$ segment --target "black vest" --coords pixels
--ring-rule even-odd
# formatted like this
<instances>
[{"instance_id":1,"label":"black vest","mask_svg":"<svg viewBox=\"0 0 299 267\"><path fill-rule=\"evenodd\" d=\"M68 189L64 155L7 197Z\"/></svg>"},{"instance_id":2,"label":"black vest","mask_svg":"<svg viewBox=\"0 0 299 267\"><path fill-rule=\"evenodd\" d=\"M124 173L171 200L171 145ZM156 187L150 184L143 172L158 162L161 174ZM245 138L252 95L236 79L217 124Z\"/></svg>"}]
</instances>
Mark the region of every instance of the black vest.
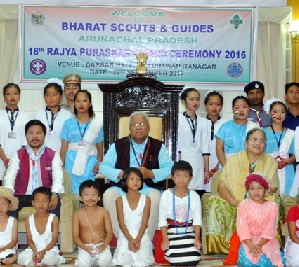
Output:
<instances>
[{"instance_id":1,"label":"black vest","mask_svg":"<svg viewBox=\"0 0 299 267\"><path fill-rule=\"evenodd\" d=\"M124 170L129 167L130 167L130 141L128 137L124 137L124 138L116 140L115 145L117 156L117 160L115 166L115 168ZM146 149L149 145L148 154L144 161L143 166L144 167L151 170L154 169L159 169L159 163L158 158L162 143L160 140L155 139L151 137L148 137L148 144L146 145ZM144 182L149 186L154 188L161 189L164 187L164 182L155 183L150 179L144 179ZM117 184L114 185L120 186L118 182Z\"/></svg>"}]
</instances>

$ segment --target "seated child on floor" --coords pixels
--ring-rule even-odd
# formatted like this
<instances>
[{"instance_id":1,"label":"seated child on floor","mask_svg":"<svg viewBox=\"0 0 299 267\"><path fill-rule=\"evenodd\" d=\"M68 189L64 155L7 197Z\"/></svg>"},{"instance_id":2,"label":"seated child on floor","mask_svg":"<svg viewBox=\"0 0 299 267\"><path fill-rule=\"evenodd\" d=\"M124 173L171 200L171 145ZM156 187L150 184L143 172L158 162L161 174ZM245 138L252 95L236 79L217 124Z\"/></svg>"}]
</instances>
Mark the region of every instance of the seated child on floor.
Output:
<instances>
[{"instance_id":1,"label":"seated child on floor","mask_svg":"<svg viewBox=\"0 0 299 267\"><path fill-rule=\"evenodd\" d=\"M79 188L79 199L83 206L80 210L75 213L73 217L73 238L74 242L78 247L78 256L75 264L78 266L87 266L96 265L104 267L105 266L110 266L112 258L109 245L112 239L112 226L109 212L104 208L97 205L97 203L100 199L100 189L97 181L87 180L82 182Z\"/></svg>"},{"instance_id":2,"label":"seated child on floor","mask_svg":"<svg viewBox=\"0 0 299 267\"><path fill-rule=\"evenodd\" d=\"M169 261L171 265L182 266L196 266L201 259L201 255L199 251L201 248L200 233L202 222L201 200L195 191L188 189L188 184L192 178L193 172L191 165L187 161L180 160L173 165L171 173L175 186L173 189L169 189L163 192L160 200L159 217L159 227L161 228L162 236L162 241L161 248L164 252L165 258Z\"/></svg>"},{"instance_id":3,"label":"seated child on floor","mask_svg":"<svg viewBox=\"0 0 299 267\"><path fill-rule=\"evenodd\" d=\"M18 232L18 221L14 217L6 215L8 210L16 210L18 207L18 200L13 194L12 190L2 186L0 186L0 227L1 231L0 234L0 265L11 265L16 263L17 259L16 248L17 250Z\"/></svg>"},{"instance_id":4,"label":"seated child on floor","mask_svg":"<svg viewBox=\"0 0 299 267\"><path fill-rule=\"evenodd\" d=\"M124 171L121 181L121 187L126 194L120 197L116 201L117 215L121 232L120 231L116 250L114 254L112 263L115 265L134 266L148 266L154 263L152 248L152 243L147 229L150 212L150 198L139 193L138 190L142 189L143 183L143 176L141 171L137 168L131 167Z\"/></svg>"},{"instance_id":5,"label":"seated child on floor","mask_svg":"<svg viewBox=\"0 0 299 267\"><path fill-rule=\"evenodd\" d=\"M286 265L291 267L294 266L298 266L299 264L299 206L297 205L290 209L286 218L287 224L288 225L289 237L286 242L285 251Z\"/></svg>"},{"instance_id":6,"label":"seated child on floor","mask_svg":"<svg viewBox=\"0 0 299 267\"><path fill-rule=\"evenodd\" d=\"M29 216L25 221L26 232L27 236L27 240L29 247L20 253L18 257L18 264L27 266L28 265L56 265L60 264L65 263L65 258L59 255L59 250L57 246L58 238L59 226L59 222L58 217L54 214L49 212L50 203L52 194L50 189L45 187L37 187L32 193L33 200L32 201L32 205L36 211L36 213Z\"/></svg>"},{"instance_id":7,"label":"seated child on floor","mask_svg":"<svg viewBox=\"0 0 299 267\"><path fill-rule=\"evenodd\" d=\"M278 241L276 240L277 230L278 205L274 202L266 200L264 198L268 192L269 186L267 177L260 173L254 173L249 175L246 179L245 185L249 196L248 198L240 202L237 212L237 232L240 238L241 244L239 251L239 256L238 265L247 267L256 266L276 266L280 267L284 266L282 262L282 258L280 254L280 249Z\"/></svg>"}]
</instances>

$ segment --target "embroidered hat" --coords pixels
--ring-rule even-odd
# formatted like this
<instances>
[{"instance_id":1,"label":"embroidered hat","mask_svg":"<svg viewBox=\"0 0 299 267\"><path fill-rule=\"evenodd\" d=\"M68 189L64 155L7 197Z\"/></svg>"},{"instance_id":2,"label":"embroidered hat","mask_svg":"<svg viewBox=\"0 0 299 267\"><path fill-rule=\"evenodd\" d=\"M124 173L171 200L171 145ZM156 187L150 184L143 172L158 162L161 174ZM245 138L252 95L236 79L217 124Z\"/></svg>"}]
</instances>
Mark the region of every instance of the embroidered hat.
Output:
<instances>
[{"instance_id":1,"label":"embroidered hat","mask_svg":"<svg viewBox=\"0 0 299 267\"><path fill-rule=\"evenodd\" d=\"M263 83L262 83L258 81L253 81L249 83L244 87L244 92L248 93L251 90L259 88L264 92L264 87Z\"/></svg>"},{"instance_id":2,"label":"embroidered hat","mask_svg":"<svg viewBox=\"0 0 299 267\"><path fill-rule=\"evenodd\" d=\"M0 197L2 197L6 198L11 202L11 206L9 210L16 210L18 207L19 201L17 197L14 197L13 191L10 189L6 187L2 186L0 186Z\"/></svg>"},{"instance_id":3,"label":"embroidered hat","mask_svg":"<svg viewBox=\"0 0 299 267\"><path fill-rule=\"evenodd\" d=\"M259 183L266 189L270 188L269 187L269 185L268 178L261 172L255 172L257 173L253 173L247 176L245 184L246 189L248 190L251 182L255 181Z\"/></svg>"},{"instance_id":4,"label":"embroidered hat","mask_svg":"<svg viewBox=\"0 0 299 267\"><path fill-rule=\"evenodd\" d=\"M64 78L63 80L64 84L71 83L81 84L81 82L82 80L80 75L78 74L67 74Z\"/></svg>"}]
</instances>

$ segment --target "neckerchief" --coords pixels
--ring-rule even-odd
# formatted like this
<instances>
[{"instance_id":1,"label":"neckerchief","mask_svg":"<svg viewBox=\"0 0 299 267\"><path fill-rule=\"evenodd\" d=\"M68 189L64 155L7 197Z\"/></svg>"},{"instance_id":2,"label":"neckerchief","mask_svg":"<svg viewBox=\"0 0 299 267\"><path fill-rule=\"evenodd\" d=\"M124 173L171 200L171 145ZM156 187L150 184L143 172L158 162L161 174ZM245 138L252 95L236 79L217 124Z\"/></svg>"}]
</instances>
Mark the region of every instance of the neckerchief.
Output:
<instances>
[{"instance_id":1,"label":"neckerchief","mask_svg":"<svg viewBox=\"0 0 299 267\"><path fill-rule=\"evenodd\" d=\"M259 111L255 109L250 107L250 110L254 111L256 113L257 121L260 127L263 127L263 124L261 119L260 112L264 111L262 110L264 109L260 109L260 111Z\"/></svg>"},{"instance_id":2,"label":"neckerchief","mask_svg":"<svg viewBox=\"0 0 299 267\"><path fill-rule=\"evenodd\" d=\"M40 160L41 157L44 153L46 147L44 143L38 152L36 156L35 155L33 151L27 143L26 148L26 150L29 156L31 161L32 161L31 175L32 183L32 191L38 187L39 187L39 182L37 168L37 161Z\"/></svg>"}]
</instances>

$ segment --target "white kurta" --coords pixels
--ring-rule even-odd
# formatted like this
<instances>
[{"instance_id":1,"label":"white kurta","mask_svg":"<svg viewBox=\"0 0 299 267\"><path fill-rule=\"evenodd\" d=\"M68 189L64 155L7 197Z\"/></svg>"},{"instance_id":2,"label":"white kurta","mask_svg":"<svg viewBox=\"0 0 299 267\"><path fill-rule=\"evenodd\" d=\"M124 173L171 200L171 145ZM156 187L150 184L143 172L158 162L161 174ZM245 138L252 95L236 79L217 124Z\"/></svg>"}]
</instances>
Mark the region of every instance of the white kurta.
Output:
<instances>
[{"instance_id":1,"label":"white kurta","mask_svg":"<svg viewBox=\"0 0 299 267\"><path fill-rule=\"evenodd\" d=\"M60 110L55 118L53 125L53 131L51 134L49 133L50 129L49 125L51 125L51 111L41 110L37 112L36 111L35 118L41 121L46 126L47 130L45 141L46 146L60 153L61 144L61 140L60 135L64 122L68 119L73 117L72 113L64 109L60 109ZM48 120L47 121L46 111L48 116Z\"/></svg>"},{"instance_id":2,"label":"white kurta","mask_svg":"<svg viewBox=\"0 0 299 267\"><path fill-rule=\"evenodd\" d=\"M207 131L208 137L209 149L210 153L209 162L209 171L214 168L218 163L219 162L218 158L216 154L216 138L215 136L222 124L228 120L225 120L227 119L221 118L214 123L214 137L212 141L211 138L211 129L212 121L206 118L204 118L206 122ZM209 184L205 184L205 189L207 192L211 192L211 178Z\"/></svg>"},{"instance_id":3,"label":"white kurta","mask_svg":"<svg viewBox=\"0 0 299 267\"><path fill-rule=\"evenodd\" d=\"M0 112L0 143L3 150L7 157L10 159L14 153L24 145L26 145L25 126L30 119L29 115L25 111L19 110L17 117L14 114L14 118L16 117L14 126L13 131L15 134L16 138L8 138L8 135L11 131L11 125L9 119L11 115L10 111L6 112L6 109L2 109ZM2 180L3 175L6 169L2 160L0 160L0 179Z\"/></svg>"},{"instance_id":4,"label":"white kurta","mask_svg":"<svg viewBox=\"0 0 299 267\"><path fill-rule=\"evenodd\" d=\"M180 114L179 118L178 137L178 149L181 153L181 159L189 162L193 169L193 178L188 185L189 189L198 190L204 190L204 163L202 154L209 154L209 148L207 128L205 120L199 116L197 116L197 130L195 136L195 144L197 145L192 145L193 139L193 135L188 122L184 115Z\"/></svg>"}]
</instances>

